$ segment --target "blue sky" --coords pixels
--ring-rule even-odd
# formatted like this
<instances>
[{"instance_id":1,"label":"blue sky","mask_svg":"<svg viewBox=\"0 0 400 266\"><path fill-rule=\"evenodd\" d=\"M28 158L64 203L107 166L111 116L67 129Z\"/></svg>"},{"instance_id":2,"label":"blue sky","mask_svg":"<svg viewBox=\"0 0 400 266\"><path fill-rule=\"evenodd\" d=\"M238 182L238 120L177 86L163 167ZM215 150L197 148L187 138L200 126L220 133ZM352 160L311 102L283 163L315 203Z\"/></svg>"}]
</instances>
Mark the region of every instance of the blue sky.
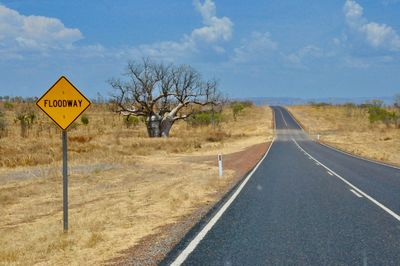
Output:
<instances>
[{"instance_id":1,"label":"blue sky","mask_svg":"<svg viewBox=\"0 0 400 266\"><path fill-rule=\"evenodd\" d=\"M285 96L308 98L323 97L360 97L391 96L400 92L400 0L332 0L328 1L300 0L241 1L235 0L196 0L176 1L154 0L150 1L106 0L69 1L53 0L0 0L0 95L23 96L40 96L61 75L65 75L89 97L94 97L99 92L105 97L112 91L106 82L109 78L121 76L128 61L148 57L167 62L191 64L202 72L205 78L218 78L222 91L232 97Z\"/></svg>"}]
</instances>

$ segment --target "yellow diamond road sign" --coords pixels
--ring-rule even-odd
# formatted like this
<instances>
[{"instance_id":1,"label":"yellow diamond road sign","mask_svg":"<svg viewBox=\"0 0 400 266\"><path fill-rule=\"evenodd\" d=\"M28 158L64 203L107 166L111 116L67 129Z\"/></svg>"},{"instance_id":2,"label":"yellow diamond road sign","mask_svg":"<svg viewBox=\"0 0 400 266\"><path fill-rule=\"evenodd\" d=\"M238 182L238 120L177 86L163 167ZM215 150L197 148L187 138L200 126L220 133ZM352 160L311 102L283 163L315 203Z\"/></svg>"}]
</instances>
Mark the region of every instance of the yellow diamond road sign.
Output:
<instances>
[{"instance_id":1,"label":"yellow diamond road sign","mask_svg":"<svg viewBox=\"0 0 400 266\"><path fill-rule=\"evenodd\" d=\"M66 130L91 104L89 100L65 77L63 75L36 103L38 107L44 111L61 129Z\"/></svg>"}]
</instances>

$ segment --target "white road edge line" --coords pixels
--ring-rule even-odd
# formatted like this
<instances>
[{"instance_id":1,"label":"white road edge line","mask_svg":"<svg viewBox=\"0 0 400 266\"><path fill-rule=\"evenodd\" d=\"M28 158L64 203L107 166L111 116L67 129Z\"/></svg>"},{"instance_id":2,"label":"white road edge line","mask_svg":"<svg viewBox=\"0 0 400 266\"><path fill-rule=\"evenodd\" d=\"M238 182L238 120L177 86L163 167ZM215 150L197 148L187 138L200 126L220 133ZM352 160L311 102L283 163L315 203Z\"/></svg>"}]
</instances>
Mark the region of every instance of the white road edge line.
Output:
<instances>
[{"instance_id":1,"label":"white road edge line","mask_svg":"<svg viewBox=\"0 0 400 266\"><path fill-rule=\"evenodd\" d=\"M400 216L378 201L361 190L341 176L323 164L313 157L307 152L306 152L309 156L313 158L313 160L321 164L325 169L329 171L348 185L358 193L366 198L382 209L393 217L397 220L400 221ZM297 142L296 140L292 138L293 142L300 148L304 151L305 151Z\"/></svg>"},{"instance_id":2,"label":"white road edge line","mask_svg":"<svg viewBox=\"0 0 400 266\"><path fill-rule=\"evenodd\" d=\"M295 122L300 128L301 130L305 132L304 128L303 128L297 120L285 106L284 109L288 112L286 113L290 113L289 114Z\"/></svg>"},{"instance_id":3,"label":"white road edge line","mask_svg":"<svg viewBox=\"0 0 400 266\"><path fill-rule=\"evenodd\" d=\"M349 156L366 161L380 165L396 169L400 170L400 167L399 167L392 165L381 162L376 161L361 157L362 156L358 156L345 151L343 151L332 146L321 142L317 142L320 144L328 148L336 151Z\"/></svg>"},{"instance_id":4,"label":"white road edge line","mask_svg":"<svg viewBox=\"0 0 400 266\"><path fill-rule=\"evenodd\" d=\"M193 251L197 246L200 242L212 228L220 218L233 202L247 183L257 169L264 160L268 154L276 138L274 137L266 153L237 189L234 193L215 215L207 224L196 236L171 264L171 266L178 266L182 264Z\"/></svg>"},{"instance_id":5,"label":"white road edge line","mask_svg":"<svg viewBox=\"0 0 400 266\"><path fill-rule=\"evenodd\" d=\"M283 120L286 126L288 126L288 125L285 119L284 118L282 111L281 111L279 107L278 109L280 112Z\"/></svg>"},{"instance_id":6,"label":"white road edge line","mask_svg":"<svg viewBox=\"0 0 400 266\"><path fill-rule=\"evenodd\" d=\"M329 171L327 171L328 174L332 176L334 175Z\"/></svg>"},{"instance_id":7,"label":"white road edge line","mask_svg":"<svg viewBox=\"0 0 400 266\"><path fill-rule=\"evenodd\" d=\"M356 155L350 153L336 148L330 145L320 142L316 142L317 143L324 146L328 148L349 156L366 161L384 166L391 167L389 168L399 169L400 171L400 167L395 166L390 164L388 164L381 162L369 159ZM298 121L287 108L285 108L286 110L295 122L301 129L301 130L305 132L304 128L301 125ZM314 140L311 141L313 141L315 142Z\"/></svg>"},{"instance_id":8,"label":"white road edge line","mask_svg":"<svg viewBox=\"0 0 400 266\"><path fill-rule=\"evenodd\" d=\"M357 196L357 197L362 198L363 196L357 193L355 190L351 189L350 190L351 192Z\"/></svg>"}]
</instances>

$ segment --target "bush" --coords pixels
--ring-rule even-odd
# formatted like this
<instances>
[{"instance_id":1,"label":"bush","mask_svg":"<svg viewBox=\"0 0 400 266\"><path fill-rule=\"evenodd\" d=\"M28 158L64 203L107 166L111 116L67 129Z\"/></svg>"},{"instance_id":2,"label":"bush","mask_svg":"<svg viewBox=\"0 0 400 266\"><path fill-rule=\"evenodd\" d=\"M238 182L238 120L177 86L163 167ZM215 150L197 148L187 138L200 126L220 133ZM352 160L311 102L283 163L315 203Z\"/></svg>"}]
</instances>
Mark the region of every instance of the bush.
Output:
<instances>
[{"instance_id":1,"label":"bush","mask_svg":"<svg viewBox=\"0 0 400 266\"><path fill-rule=\"evenodd\" d=\"M380 121L386 124L387 127L388 125L389 127L390 123L395 123L397 119L396 113L388 111L385 109L376 105L374 106L370 106L368 110L369 115L369 119L370 123L374 123Z\"/></svg>"},{"instance_id":2,"label":"bush","mask_svg":"<svg viewBox=\"0 0 400 266\"><path fill-rule=\"evenodd\" d=\"M133 126L134 127L138 125L140 120L139 119L138 117L134 116L127 116L123 118L124 124L125 124L127 128L129 128Z\"/></svg>"},{"instance_id":3,"label":"bush","mask_svg":"<svg viewBox=\"0 0 400 266\"><path fill-rule=\"evenodd\" d=\"M4 113L0 110L0 138L4 136L5 134L7 125L4 117Z\"/></svg>"},{"instance_id":4,"label":"bush","mask_svg":"<svg viewBox=\"0 0 400 266\"><path fill-rule=\"evenodd\" d=\"M89 123L89 119L86 115L82 115L81 117L81 121L83 125L87 126Z\"/></svg>"},{"instance_id":5,"label":"bush","mask_svg":"<svg viewBox=\"0 0 400 266\"><path fill-rule=\"evenodd\" d=\"M4 102L4 105L3 105L5 109L9 110L13 109L14 106L13 105L11 102Z\"/></svg>"},{"instance_id":6,"label":"bush","mask_svg":"<svg viewBox=\"0 0 400 266\"><path fill-rule=\"evenodd\" d=\"M36 112L32 109L25 109L17 113L16 117L15 122L20 122L21 130L21 137L27 137L27 133L28 131L32 126L36 118Z\"/></svg>"},{"instance_id":7,"label":"bush","mask_svg":"<svg viewBox=\"0 0 400 266\"><path fill-rule=\"evenodd\" d=\"M245 107L245 105L241 102L233 102L230 104L230 108L232 109L234 121L238 120L237 119L237 116L242 112Z\"/></svg>"},{"instance_id":8,"label":"bush","mask_svg":"<svg viewBox=\"0 0 400 266\"><path fill-rule=\"evenodd\" d=\"M222 114L218 112L214 112L214 114L210 111L206 111L208 112L201 112L193 115L188 118L190 119L187 120L190 125L195 126L206 126L211 125L213 120L214 120L214 124L217 125L221 122L222 118L221 120Z\"/></svg>"}]
</instances>

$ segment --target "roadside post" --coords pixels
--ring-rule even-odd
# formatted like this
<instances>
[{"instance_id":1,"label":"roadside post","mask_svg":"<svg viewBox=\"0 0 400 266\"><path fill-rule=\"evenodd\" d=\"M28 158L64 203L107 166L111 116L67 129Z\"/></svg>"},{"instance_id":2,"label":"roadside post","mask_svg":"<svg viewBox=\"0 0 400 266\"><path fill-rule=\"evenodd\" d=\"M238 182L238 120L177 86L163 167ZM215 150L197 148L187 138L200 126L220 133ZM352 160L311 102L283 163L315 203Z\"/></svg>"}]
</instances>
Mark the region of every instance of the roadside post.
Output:
<instances>
[{"instance_id":1,"label":"roadside post","mask_svg":"<svg viewBox=\"0 0 400 266\"><path fill-rule=\"evenodd\" d=\"M218 155L218 163L219 177L222 177L223 173L222 159L222 155L220 152Z\"/></svg>"},{"instance_id":2,"label":"roadside post","mask_svg":"<svg viewBox=\"0 0 400 266\"><path fill-rule=\"evenodd\" d=\"M320 140L320 134L317 134L317 140Z\"/></svg>"},{"instance_id":3,"label":"roadside post","mask_svg":"<svg viewBox=\"0 0 400 266\"><path fill-rule=\"evenodd\" d=\"M63 180L63 226L64 232L68 232L68 172L67 139L67 128L90 106L91 102L64 76L61 76L50 88L47 92L43 94L41 98L37 100L36 105L60 127L62 131L62 142L63 164L62 168Z\"/></svg>"}]
</instances>

